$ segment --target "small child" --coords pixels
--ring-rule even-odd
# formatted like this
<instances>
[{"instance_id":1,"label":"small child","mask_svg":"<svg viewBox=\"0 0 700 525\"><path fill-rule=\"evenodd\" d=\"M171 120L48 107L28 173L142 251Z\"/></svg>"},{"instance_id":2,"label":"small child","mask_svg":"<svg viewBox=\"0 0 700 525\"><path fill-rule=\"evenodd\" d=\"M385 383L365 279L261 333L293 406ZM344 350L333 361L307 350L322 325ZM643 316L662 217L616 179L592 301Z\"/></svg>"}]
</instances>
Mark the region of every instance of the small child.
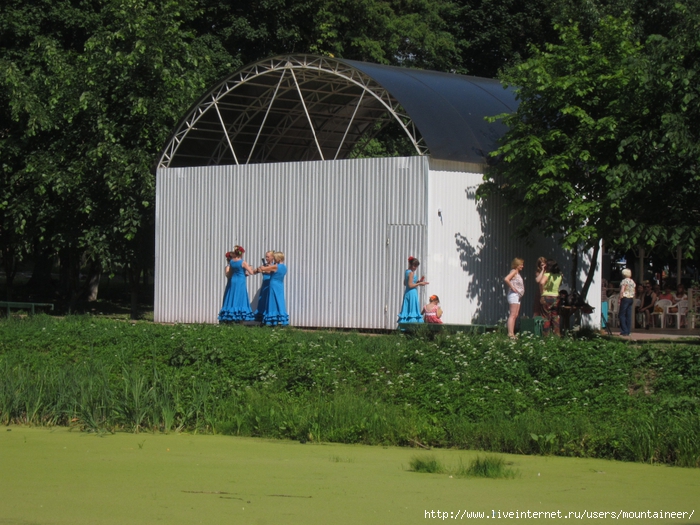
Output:
<instances>
[{"instance_id":1,"label":"small child","mask_svg":"<svg viewBox=\"0 0 700 525\"><path fill-rule=\"evenodd\" d=\"M439 305L439 299L437 295L432 295L429 299L429 303L423 307L422 312L424 316L424 321L427 323L439 324L443 324L441 317L443 312Z\"/></svg>"}]
</instances>

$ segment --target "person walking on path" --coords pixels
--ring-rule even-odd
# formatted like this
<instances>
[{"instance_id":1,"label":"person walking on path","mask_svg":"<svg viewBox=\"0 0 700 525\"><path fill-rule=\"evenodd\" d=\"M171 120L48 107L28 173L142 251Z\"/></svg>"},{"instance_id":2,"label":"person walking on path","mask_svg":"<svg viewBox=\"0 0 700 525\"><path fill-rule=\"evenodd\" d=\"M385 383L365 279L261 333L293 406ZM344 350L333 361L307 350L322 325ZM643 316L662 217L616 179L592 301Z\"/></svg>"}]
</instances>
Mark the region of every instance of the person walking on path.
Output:
<instances>
[{"instance_id":1,"label":"person walking on path","mask_svg":"<svg viewBox=\"0 0 700 525\"><path fill-rule=\"evenodd\" d=\"M411 256L408 259L409 267L405 270L404 279L404 284L405 288L401 310L398 316L398 323L424 323L418 294L418 287L430 284L422 277L418 280L417 271L420 264L419 260Z\"/></svg>"},{"instance_id":2,"label":"person walking on path","mask_svg":"<svg viewBox=\"0 0 700 525\"><path fill-rule=\"evenodd\" d=\"M511 265L512 269L504 279L504 281L508 287L507 298L509 305L509 316L507 322L507 327L508 335L512 340L516 337L514 331L516 322L520 308L520 303L525 291L524 284L520 271L521 272L524 266L524 260L520 258L514 258Z\"/></svg>"},{"instance_id":3,"label":"person walking on path","mask_svg":"<svg viewBox=\"0 0 700 525\"><path fill-rule=\"evenodd\" d=\"M254 318L250 305L246 284L246 277L253 274L254 271L242 258L245 251L243 247L236 245L233 251L226 254L226 258L228 263L225 269L225 273L227 280L222 306L218 318L219 322L224 323L231 322L252 321Z\"/></svg>"},{"instance_id":4,"label":"person walking on path","mask_svg":"<svg viewBox=\"0 0 700 525\"><path fill-rule=\"evenodd\" d=\"M635 282L631 279L632 273L630 269L626 268L622 272L624 279L620 282L619 305L619 316L621 332L620 333L621 336L630 336L632 324L632 313L635 296L636 288Z\"/></svg>"}]
</instances>

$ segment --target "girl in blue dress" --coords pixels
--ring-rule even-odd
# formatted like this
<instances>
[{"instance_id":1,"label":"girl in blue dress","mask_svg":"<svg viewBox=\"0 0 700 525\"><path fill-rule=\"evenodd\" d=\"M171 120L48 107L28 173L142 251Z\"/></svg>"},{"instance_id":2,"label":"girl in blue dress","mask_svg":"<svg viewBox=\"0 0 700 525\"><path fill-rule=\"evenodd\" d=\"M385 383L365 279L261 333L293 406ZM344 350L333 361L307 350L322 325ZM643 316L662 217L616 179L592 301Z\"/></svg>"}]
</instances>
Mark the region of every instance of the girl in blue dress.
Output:
<instances>
[{"instance_id":1,"label":"girl in blue dress","mask_svg":"<svg viewBox=\"0 0 700 525\"><path fill-rule=\"evenodd\" d=\"M405 291L404 293L402 307L398 317L398 323L424 323L418 293L418 287L429 284L422 276L419 280L416 272L420 262L415 257L408 257L409 267L405 272L404 279Z\"/></svg>"},{"instance_id":2,"label":"girl in blue dress","mask_svg":"<svg viewBox=\"0 0 700 525\"><path fill-rule=\"evenodd\" d=\"M266 252L264 257L265 263L264 265L255 269L254 273L262 273L263 275L256 311L254 313L254 317L256 321L261 322L263 321L263 315L266 309L269 295L269 288L271 276L271 273L262 272L262 268L273 266L275 264L274 257L274 251L271 250Z\"/></svg>"},{"instance_id":3,"label":"girl in blue dress","mask_svg":"<svg viewBox=\"0 0 700 525\"><path fill-rule=\"evenodd\" d=\"M245 251L242 246L235 245L233 252L228 252L226 256L228 263L225 269L225 274L228 280L225 290L222 307L218 316L219 322L225 323L230 322L253 321L254 317L250 305L246 284L246 277L253 274L253 269L241 258Z\"/></svg>"},{"instance_id":4,"label":"girl in blue dress","mask_svg":"<svg viewBox=\"0 0 700 525\"><path fill-rule=\"evenodd\" d=\"M286 308L284 289L284 278L287 272L287 268L284 263L285 257L282 252L274 252L274 258L275 264L258 268L261 273L270 273L269 290L262 321L265 325L272 326L285 326L289 325L289 317Z\"/></svg>"}]
</instances>

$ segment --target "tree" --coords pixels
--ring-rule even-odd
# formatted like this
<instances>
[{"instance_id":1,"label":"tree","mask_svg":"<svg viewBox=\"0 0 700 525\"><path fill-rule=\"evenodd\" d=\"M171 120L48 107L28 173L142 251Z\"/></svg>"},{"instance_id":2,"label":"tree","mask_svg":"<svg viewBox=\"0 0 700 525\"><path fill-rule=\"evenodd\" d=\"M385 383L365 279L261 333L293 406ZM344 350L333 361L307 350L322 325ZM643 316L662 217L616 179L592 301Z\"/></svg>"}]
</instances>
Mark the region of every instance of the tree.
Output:
<instances>
[{"instance_id":1,"label":"tree","mask_svg":"<svg viewBox=\"0 0 700 525\"><path fill-rule=\"evenodd\" d=\"M5 165L2 204L7 231L28 239L23 249L36 251L49 250L60 255L65 292L70 299L76 298L80 266L87 264L96 271L128 269L135 293L141 269L152 264L143 260L151 243L142 241L152 228L154 196L154 159L178 119L211 81L222 74L228 56L214 39L199 37L185 29L183 22L197 17L196 2L121 0L96 1L89 12L82 3L76 8L71 2L49 3L28 13L21 1L5 7L11 31L17 38L4 43L1 84L7 89L3 109L11 122L0 148L13 152L11 164Z\"/></svg>"},{"instance_id":2,"label":"tree","mask_svg":"<svg viewBox=\"0 0 700 525\"><path fill-rule=\"evenodd\" d=\"M638 32L630 18L603 17L589 39L582 36L577 25L559 26L560 44L547 44L545 52L534 48L530 59L505 71L502 77L506 84L515 87L520 104L516 113L501 116L509 129L495 155L502 161L486 176L482 195L498 192L516 206L514 221L519 235L525 237L534 231L557 236L565 249L596 248L603 238L607 244L623 251L639 246L683 243L692 251L699 231L697 218L698 176L698 82L692 83L698 69L698 21L689 13L685 24L667 37L651 35L643 46L635 36ZM689 201L675 193L667 199L670 188L683 189L689 196ZM590 274L583 293L591 282Z\"/></svg>"},{"instance_id":3,"label":"tree","mask_svg":"<svg viewBox=\"0 0 700 525\"><path fill-rule=\"evenodd\" d=\"M234 3L209 0L204 2L205 12L195 26L198 32L211 34L221 41L230 54L241 61L241 65L274 55L289 53L310 53L385 64L402 65L449 71L460 59L450 23L456 13L453 0L242 0Z\"/></svg>"},{"instance_id":4,"label":"tree","mask_svg":"<svg viewBox=\"0 0 700 525\"><path fill-rule=\"evenodd\" d=\"M629 205L625 198L637 181L630 177L621 177L617 169L620 134L634 114L641 74L638 64L642 46L634 39L632 23L608 17L604 18L589 42L582 37L577 25L557 27L561 43L547 45L545 51L532 49L532 58L507 70L502 77L506 84L515 86L520 105L515 113L500 116L509 128L498 150L493 153L502 159L486 176L481 195L499 192L515 205L514 221L519 236L527 237L533 232L557 236L564 248L598 248L600 239L618 239L617 232Z\"/></svg>"},{"instance_id":5,"label":"tree","mask_svg":"<svg viewBox=\"0 0 700 525\"><path fill-rule=\"evenodd\" d=\"M552 27L561 8L562 1L528 0L455 0L455 6L448 21L456 40L460 61L451 66L458 73L495 78L500 70L521 60L528 57L532 45L541 46L557 37Z\"/></svg>"},{"instance_id":6,"label":"tree","mask_svg":"<svg viewBox=\"0 0 700 525\"><path fill-rule=\"evenodd\" d=\"M629 217L620 236L622 247L646 244L649 248L659 245L673 252L680 245L687 256L693 256L700 234L700 82L700 10L678 3L666 16L675 20L666 34L651 35L646 42L643 84L640 92L645 105L638 110L639 116L632 123L620 145L620 173L622 177L634 176L643 182L631 189L630 198L646 204L643 209Z\"/></svg>"}]
</instances>

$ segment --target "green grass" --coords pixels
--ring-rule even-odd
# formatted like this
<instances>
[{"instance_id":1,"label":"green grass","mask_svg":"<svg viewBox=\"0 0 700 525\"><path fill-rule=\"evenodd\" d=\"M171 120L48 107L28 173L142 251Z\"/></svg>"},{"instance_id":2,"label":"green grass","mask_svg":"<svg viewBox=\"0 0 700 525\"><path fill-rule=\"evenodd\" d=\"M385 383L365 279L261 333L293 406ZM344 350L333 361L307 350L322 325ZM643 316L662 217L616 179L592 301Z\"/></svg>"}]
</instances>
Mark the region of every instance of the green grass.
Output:
<instances>
[{"instance_id":1,"label":"green grass","mask_svg":"<svg viewBox=\"0 0 700 525\"><path fill-rule=\"evenodd\" d=\"M510 479L514 478L519 474L516 470L508 466L506 462L502 457L490 455L482 457L478 457L470 462L468 466L461 463L455 474L462 477L475 477L499 479L500 478L506 478Z\"/></svg>"},{"instance_id":2,"label":"green grass","mask_svg":"<svg viewBox=\"0 0 700 525\"><path fill-rule=\"evenodd\" d=\"M433 454L423 454L412 458L409 463L409 469L414 472L420 473L441 474L447 474L458 477L476 477L497 479L502 478L506 478L510 479L515 478L518 474L517 470L511 468L512 462L507 463L501 456L487 455L484 457L478 456L465 465L461 458L456 466L448 467Z\"/></svg>"},{"instance_id":3,"label":"green grass","mask_svg":"<svg viewBox=\"0 0 700 525\"><path fill-rule=\"evenodd\" d=\"M637 346L600 339L541 339L522 337L514 343L501 334L436 334L433 340L396 334L370 336L357 333L201 325L163 325L75 315L61 319L40 315L30 319L0 321L0 422L47 426L67 426L90 433L136 432L190 432L291 439L307 443L328 442L457 448L510 453L594 457L693 467L700 466L700 353L696 347L683 345Z\"/></svg>"},{"instance_id":4,"label":"green grass","mask_svg":"<svg viewBox=\"0 0 700 525\"><path fill-rule=\"evenodd\" d=\"M425 455L412 458L409 464L412 471L423 473L441 474L446 472L447 470L443 464L434 456L430 455Z\"/></svg>"}]
</instances>

